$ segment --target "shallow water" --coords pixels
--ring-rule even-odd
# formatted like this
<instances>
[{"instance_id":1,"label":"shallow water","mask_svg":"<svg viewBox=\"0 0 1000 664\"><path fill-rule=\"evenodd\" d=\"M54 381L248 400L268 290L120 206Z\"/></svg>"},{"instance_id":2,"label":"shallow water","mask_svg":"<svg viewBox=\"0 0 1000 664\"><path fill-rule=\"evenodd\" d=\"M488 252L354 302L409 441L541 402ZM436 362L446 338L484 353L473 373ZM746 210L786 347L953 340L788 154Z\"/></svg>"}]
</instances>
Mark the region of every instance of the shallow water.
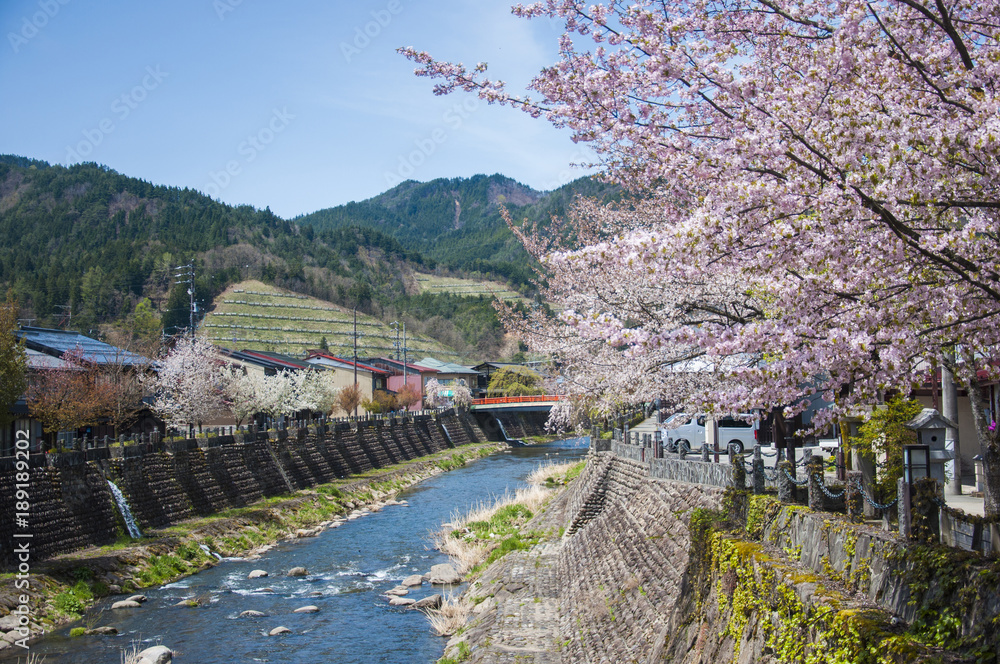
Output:
<instances>
[{"instance_id":1,"label":"shallow water","mask_svg":"<svg viewBox=\"0 0 1000 664\"><path fill-rule=\"evenodd\" d=\"M257 560L225 559L213 568L160 588L142 591L149 599L140 609L109 610L111 603L125 596L110 597L94 608L102 613L93 625L114 625L121 634L113 637L68 637L72 624L30 647L32 654L45 655L45 663L120 664L122 651L137 642L140 649L161 643L178 652L174 662L363 663L433 662L442 655L446 639L434 635L422 613L401 607L390 607L383 593L411 574L426 573L432 565L449 561L431 546L430 535L456 512L524 485L523 479L536 465L547 460L566 461L586 455L587 438L509 449L425 481L398 495L408 506L392 506L325 531L320 536L280 544ZM417 600L441 590L425 584L406 595ZM302 579L283 576L294 566L304 566L310 574ZM207 600L207 605L194 608L173 606L183 599ZM278 625L291 629L293 633L268 638L267 632ZM250 609L265 612L268 617L238 618L238 613ZM310 604L320 608L317 614L294 614L294 609ZM250 580L246 577L254 568L267 570L270 577Z\"/></svg>"}]
</instances>

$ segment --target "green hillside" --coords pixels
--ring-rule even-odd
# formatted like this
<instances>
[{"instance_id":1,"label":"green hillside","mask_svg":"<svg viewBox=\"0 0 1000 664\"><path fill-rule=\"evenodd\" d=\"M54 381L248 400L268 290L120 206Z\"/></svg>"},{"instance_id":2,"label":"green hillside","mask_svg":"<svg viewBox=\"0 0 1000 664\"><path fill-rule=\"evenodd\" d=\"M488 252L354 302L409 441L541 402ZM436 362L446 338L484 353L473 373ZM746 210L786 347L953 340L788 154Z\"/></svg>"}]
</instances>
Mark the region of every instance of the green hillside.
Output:
<instances>
[{"instance_id":1,"label":"green hillside","mask_svg":"<svg viewBox=\"0 0 1000 664\"><path fill-rule=\"evenodd\" d=\"M373 313L405 293L404 275L423 264L419 253L405 250L398 241L374 229L343 226L322 231L283 220L266 209L221 204L194 190L158 186L91 163L62 167L20 157L0 156L0 289L12 288L22 307L22 316L40 325L70 325L83 331L126 318L143 298L151 299L169 333L186 324L188 313L187 284L175 284L175 267L194 263L196 297L202 311L226 286L249 277Z\"/></svg>"}]
</instances>

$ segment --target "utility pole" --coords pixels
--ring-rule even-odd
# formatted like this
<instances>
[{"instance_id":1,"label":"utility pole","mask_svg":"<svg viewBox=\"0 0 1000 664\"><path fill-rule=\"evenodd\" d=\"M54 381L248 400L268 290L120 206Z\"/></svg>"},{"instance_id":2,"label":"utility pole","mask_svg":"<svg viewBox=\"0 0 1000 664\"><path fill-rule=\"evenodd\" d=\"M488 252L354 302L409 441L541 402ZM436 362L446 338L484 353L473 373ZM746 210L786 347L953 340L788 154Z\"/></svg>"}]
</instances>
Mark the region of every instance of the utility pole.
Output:
<instances>
[{"instance_id":1,"label":"utility pole","mask_svg":"<svg viewBox=\"0 0 1000 664\"><path fill-rule=\"evenodd\" d=\"M389 325L395 330L396 338L394 343L395 355L395 359L398 361L400 358L400 349L399 326L399 321L394 321Z\"/></svg>"},{"instance_id":2,"label":"utility pole","mask_svg":"<svg viewBox=\"0 0 1000 664\"><path fill-rule=\"evenodd\" d=\"M181 284L186 283L188 287L187 291L189 295L190 306L189 315L189 330L192 337L195 335L194 322L196 307L194 296L194 267L193 262L191 264L175 267L175 276L178 280L174 284Z\"/></svg>"},{"instance_id":3,"label":"utility pole","mask_svg":"<svg viewBox=\"0 0 1000 664\"><path fill-rule=\"evenodd\" d=\"M63 309L67 310L67 321L66 328L71 327L72 315L72 302L68 305L55 305L55 308Z\"/></svg>"},{"instance_id":4,"label":"utility pole","mask_svg":"<svg viewBox=\"0 0 1000 664\"><path fill-rule=\"evenodd\" d=\"M356 389L358 388L357 371L357 364L358 360L357 351L357 310L355 305L354 312L354 322L353 345L354 381L354 385ZM358 416L358 407L356 403L354 413L356 419Z\"/></svg>"},{"instance_id":5,"label":"utility pole","mask_svg":"<svg viewBox=\"0 0 1000 664\"><path fill-rule=\"evenodd\" d=\"M407 384L408 373L407 370L407 357L406 336L406 332L405 321L403 324L403 362L404 382L404 386L408 385Z\"/></svg>"}]
</instances>

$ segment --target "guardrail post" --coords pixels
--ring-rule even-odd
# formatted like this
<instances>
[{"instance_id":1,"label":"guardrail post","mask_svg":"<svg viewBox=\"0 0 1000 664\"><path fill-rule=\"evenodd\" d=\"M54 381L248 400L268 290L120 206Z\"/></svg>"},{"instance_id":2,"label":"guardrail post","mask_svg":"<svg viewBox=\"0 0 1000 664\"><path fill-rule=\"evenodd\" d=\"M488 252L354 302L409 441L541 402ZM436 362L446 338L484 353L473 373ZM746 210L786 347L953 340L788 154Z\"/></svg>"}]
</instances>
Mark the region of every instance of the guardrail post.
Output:
<instances>
[{"instance_id":1,"label":"guardrail post","mask_svg":"<svg viewBox=\"0 0 1000 664\"><path fill-rule=\"evenodd\" d=\"M744 458L742 454L735 454L731 456L732 461L731 468L732 486L738 490L746 490L746 471L744 463Z\"/></svg>"},{"instance_id":2,"label":"guardrail post","mask_svg":"<svg viewBox=\"0 0 1000 664\"><path fill-rule=\"evenodd\" d=\"M913 496L911 506L911 534L916 538L923 541L936 542L940 540L941 536L939 512L939 505L943 503L943 486L934 478L920 478L913 483Z\"/></svg>"},{"instance_id":3,"label":"guardrail post","mask_svg":"<svg viewBox=\"0 0 1000 664\"><path fill-rule=\"evenodd\" d=\"M861 492L862 475L861 471L847 471L845 491L845 502L848 518L854 522L861 522L863 519L863 499Z\"/></svg>"},{"instance_id":4,"label":"guardrail post","mask_svg":"<svg viewBox=\"0 0 1000 664\"><path fill-rule=\"evenodd\" d=\"M904 539L909 539L911 532L911 510L909 485L902 477L897 480L898 514L898 519L899 535Z\"/></svg>"},{"instance_id":5,"label":"guardrail post","mask_svg":"<svg viewBox=\"0 0 1000 664\"><path fill-rule=\"evenodd\" d=\"M790 461L779 461L776 465L777 470L778 490L778 496L781 503L790 503L794 502L794 486L789 477L790 473L794 466Z\"/></svg>"},{"instance_id":6,"label":"guardrail post","mask_svg":"<svg viewBox=\"0 0 1000 664\"><path fill-rule=\"evenodd\" d=\"M822 458L818 456L814 457L810 456L807 461L806 470L808 481L808 505L810 509L817 511L824 511L824 495L822 491L821 484L824 480L823 473L823 465Z\"/></svg>"},{"instance_id":7,"label":"guardrail post","mask_svg":"<svg viewBox=\"0 0 1000 664\"><path fill-rule=\"evenodd\" d=\"M764 464L761 448L758 444L753 448L752 471L752 482L754 494L760 494L764 493L765 487Z\"/></svg>"},{"instance_id":8,"label":"guardrail post","mask_svg":"<svg viewBox=\"0 0 1000 664\"><path fill-rule=\"evenodd\" d=\"M708 448L707 444L703 444L701 450L701 462L709 462L710 458L709 448Z\"/></svg>"}]
</instances>

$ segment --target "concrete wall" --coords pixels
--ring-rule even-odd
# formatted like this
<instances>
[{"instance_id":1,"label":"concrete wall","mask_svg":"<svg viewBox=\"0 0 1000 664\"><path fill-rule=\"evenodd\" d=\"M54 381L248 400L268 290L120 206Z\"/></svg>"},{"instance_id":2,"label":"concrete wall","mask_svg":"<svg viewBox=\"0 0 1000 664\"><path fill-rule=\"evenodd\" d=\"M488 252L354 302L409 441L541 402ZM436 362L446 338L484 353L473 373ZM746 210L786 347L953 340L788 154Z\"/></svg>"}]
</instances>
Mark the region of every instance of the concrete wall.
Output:
<instances>
[{"instance_id":1,"label":"concrete wall","mask_svg":"<svg viewBox=\"0 0 1000 664\"><path fill-rule=\"evenodd\" d=\"M122 530L122 522L106 480L112 479L126 497L140 529L160 528L184 519L251 504L264 497L278 495L430 454L452 446L442 432L441 423L449 427L455 446L486 438L469 415L450 412L440 417L420 416L397 421L373 421L330 425L327 430L316 427L280 432L271 439L265 434L163 443L163 450L155 452L126 448L128 458L112 458L119 450L96 450L98 459L87 461L82 453L61 454L58 461L39 455L33 456L29 477L32 561L86 546L110 543ZM0 541L12 542L16 508L14 459L1 459L0 464ZM14 563L12 551L5 546L0 552L0 564Z\"/></svg>"}]
</instances>

